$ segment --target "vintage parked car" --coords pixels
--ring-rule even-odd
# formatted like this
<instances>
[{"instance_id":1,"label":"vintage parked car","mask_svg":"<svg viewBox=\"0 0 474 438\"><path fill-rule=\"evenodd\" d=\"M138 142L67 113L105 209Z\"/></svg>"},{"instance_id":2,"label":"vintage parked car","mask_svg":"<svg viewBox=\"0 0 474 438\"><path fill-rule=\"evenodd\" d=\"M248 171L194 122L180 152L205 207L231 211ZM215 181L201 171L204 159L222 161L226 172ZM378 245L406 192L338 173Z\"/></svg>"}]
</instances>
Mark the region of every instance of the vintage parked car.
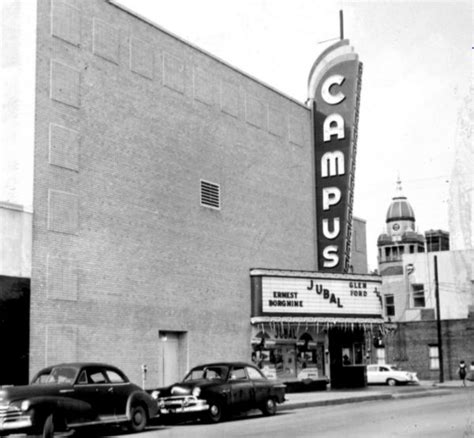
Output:
<instances>
[{"instance_id":1,"label":"vintage parked car","mask_svg":"<svg viewBox=\"0 0 474 438\"><path fill-rule=\"evenodd\" d=\"M415 383L419 383L416 373L401 370L393 365L367 365L367 384L387 384L391 386L399 384Z\"/></svg>"},{"instance_id":2,"label":"vintage parked car","mask_svg":"<svg viewBox=\"0 0 474 438\"><path fill-rule=\"evenodd\" d=\"M53 437L55 432L67 431L88 425L120 424L125 425L130 431L138 432L144 429L148 420L159 415L157 403L148 393L128 380L124 373L114 366L97 363L66 363L45 368L34 377L30 385L5 387L0 388L0 436L16 433L27 433L41 436L45 438Z\"/></svg>"},{"instance_id":3,"label":"vintage parked car","mask_svg":"<svg viewBox=\"0 0 474 438\"><path fill-rule=\"evenodd\" d=\"M275 415L278 403L283 403L285 399L285 385L266 378L259 369L252 365L240 362L221 362L201 365L193 368L180 383L176 383L168 387L153 391L153 397L158 399L158 403L162 419L191 417L200 418L208 422L217 423L227 415L259 408L265 415Z\"/></svg>"}]
</instances>

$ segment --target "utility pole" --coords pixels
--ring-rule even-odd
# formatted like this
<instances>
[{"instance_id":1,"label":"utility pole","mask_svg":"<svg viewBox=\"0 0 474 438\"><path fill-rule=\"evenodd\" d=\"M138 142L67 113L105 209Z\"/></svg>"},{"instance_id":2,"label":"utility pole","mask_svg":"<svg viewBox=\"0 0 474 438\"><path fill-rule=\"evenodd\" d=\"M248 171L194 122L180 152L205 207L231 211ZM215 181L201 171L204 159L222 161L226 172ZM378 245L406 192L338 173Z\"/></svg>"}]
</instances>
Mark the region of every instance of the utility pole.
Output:
<instances>
[{"instance_id":1,"label":"utility pole","mask_svg":"<svg viewBox=\"0 0 474 438\"><path fill-rule=\"evenodd\" d=\"M439 361L439 370L440 374L439 377L440 383L444 383L444 377L443 354L442 337L441 326L440 309L439 290L438 273L438 269L437 256L434 256L434 265L435 287L436 308L437 328L438 345Z\"/></svg>"}]
</instances>

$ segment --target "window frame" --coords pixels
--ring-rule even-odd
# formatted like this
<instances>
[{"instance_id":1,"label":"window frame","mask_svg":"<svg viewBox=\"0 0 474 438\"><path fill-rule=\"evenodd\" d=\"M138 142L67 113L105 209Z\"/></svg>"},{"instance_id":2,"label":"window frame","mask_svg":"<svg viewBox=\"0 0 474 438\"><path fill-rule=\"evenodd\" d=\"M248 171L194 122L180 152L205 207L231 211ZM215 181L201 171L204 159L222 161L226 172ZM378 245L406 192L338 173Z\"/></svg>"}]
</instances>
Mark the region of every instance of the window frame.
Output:
<instances>
[{"instance_id":1,"label":"window frame","mask_svg":"<svg viewBox=\"0 0 474 438\"><path fill-rule=\"evenodd\" d=\"M431 344L429 345L428 346L429 368L431 370L436 371L440 369L439 354L439 348L438 344Z\"/></svg>"},{"instance_id":2,"label":"window frame","mask_svg":"<svg viewBox=\"0 0 474 438\"><path fill-rule=\"evenodd\" d=\"M394 294L386 294L385 296L384 294L385 314L386 317L391 317L395 316L395 299ZM388 300L389 298L393 301L390 303L388 303ZM388 310L391 309L390 311Z\"/></svg>"},{"instance_id":3,"label":"window frame","mask_svg":"<svg viewBox=\"0 0 474 438\"><path fill-rule=\"evenodd\" d=\"M416 308L424 308L426 307L426 303L425 288L423 283L411 283L413 307Z\"/></svg>"}]
</instances>

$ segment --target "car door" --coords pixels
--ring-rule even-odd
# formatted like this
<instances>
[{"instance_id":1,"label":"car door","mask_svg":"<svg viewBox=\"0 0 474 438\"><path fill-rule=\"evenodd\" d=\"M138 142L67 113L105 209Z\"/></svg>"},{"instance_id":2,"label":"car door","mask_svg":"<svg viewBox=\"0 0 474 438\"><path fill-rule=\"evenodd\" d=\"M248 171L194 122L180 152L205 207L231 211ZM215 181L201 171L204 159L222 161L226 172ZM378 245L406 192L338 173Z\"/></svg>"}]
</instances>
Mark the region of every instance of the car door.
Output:
<instances>
[{"instance_id":1,"label":"car door","mask_svg":"<svg viewBox=\"0 0 474 438\"><path fill-rule=\"evenodd\" d=\"M253 407L257 407L263 405L270 395L271 389L271 385L265 376L256 368L251 366L246 366L246 372L254 388L254 392Z\"/></svg>"},{"instance_id":2,"label":"car door","mask_svg":"<svg viewBox=\"0 0 474 438\"><path fill-rule=\"evenodd\" d=\"M391 377L390 372L391 374L391 370L388 367L384 366L380 366L379 368L378 379L378 383L384 383L388 380L387 379Z\"/></svg>"},{"instance_id":3,"label":"car door","mask_svg":"<svg viewBox=\"0 0 474 438\"><path fill-rule=\"evenodd\" d=\"M251 409L255 404L255 393L253 384L248 377L244 366L233 366L230 371L228 380L230 385L231 403L232 410L237 411L243 411Z\"/></svg>"},{"instance_id":4,"label":"car door","mask_svg":"<svg viewBox=\"0 0 474 438\"><path fill-rule=\"evenodd\" d=\"M109 402L113 408L113 414L117 417L122 417L126 415L126 410L128 398L132 390L130 382L126 379L124 375L120 374L117 370L110 368L104 368L104 371L107 376L109 383L109 387L108 391L110 398Z\"/></svg>"},{"instance_id":5,"label":"car door","mask_svg":"<svg viewBox=\"0 0 474 438\"><path fill-rule=\"evenodd\" d=\"M367 368L367 382L370 384L378 383L377 380L378 374L379 376L378 368L380 368L376 365L368 365Z\"/></svg>"},{"instance_id":6,"label":"car door","mask_svg":"<svg viewBox=\"0 0 474 438\"><path fill-rule=\"evenodd\" d=\"M83 369L83 371L79 377L78 384L75 389L78 396L89 404L96 418L94 419L106 420L113 416L114 416L113 391L106 375L102 368L97 366L91 366Z\"/></svg>"}]
</instances>

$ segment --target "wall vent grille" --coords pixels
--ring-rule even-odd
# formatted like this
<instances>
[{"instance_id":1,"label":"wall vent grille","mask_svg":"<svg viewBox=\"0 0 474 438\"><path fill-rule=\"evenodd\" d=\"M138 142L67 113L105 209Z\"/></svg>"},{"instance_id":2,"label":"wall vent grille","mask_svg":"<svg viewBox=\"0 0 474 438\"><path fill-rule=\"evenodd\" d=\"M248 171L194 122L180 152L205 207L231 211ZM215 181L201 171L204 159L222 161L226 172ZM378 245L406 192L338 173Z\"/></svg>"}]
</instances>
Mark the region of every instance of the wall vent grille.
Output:
<instances>
[{"instance_id":1,"label":"wall vent grille","mask_svg":"<svg viewBox=\"0 0 474 438\"><path fill-rule=\"evenodd\" d=\"M201 205L206 207L216 209L220 209L220 186L217 184L202 180L200 182Z\"/></svg>"}]
</instances>

